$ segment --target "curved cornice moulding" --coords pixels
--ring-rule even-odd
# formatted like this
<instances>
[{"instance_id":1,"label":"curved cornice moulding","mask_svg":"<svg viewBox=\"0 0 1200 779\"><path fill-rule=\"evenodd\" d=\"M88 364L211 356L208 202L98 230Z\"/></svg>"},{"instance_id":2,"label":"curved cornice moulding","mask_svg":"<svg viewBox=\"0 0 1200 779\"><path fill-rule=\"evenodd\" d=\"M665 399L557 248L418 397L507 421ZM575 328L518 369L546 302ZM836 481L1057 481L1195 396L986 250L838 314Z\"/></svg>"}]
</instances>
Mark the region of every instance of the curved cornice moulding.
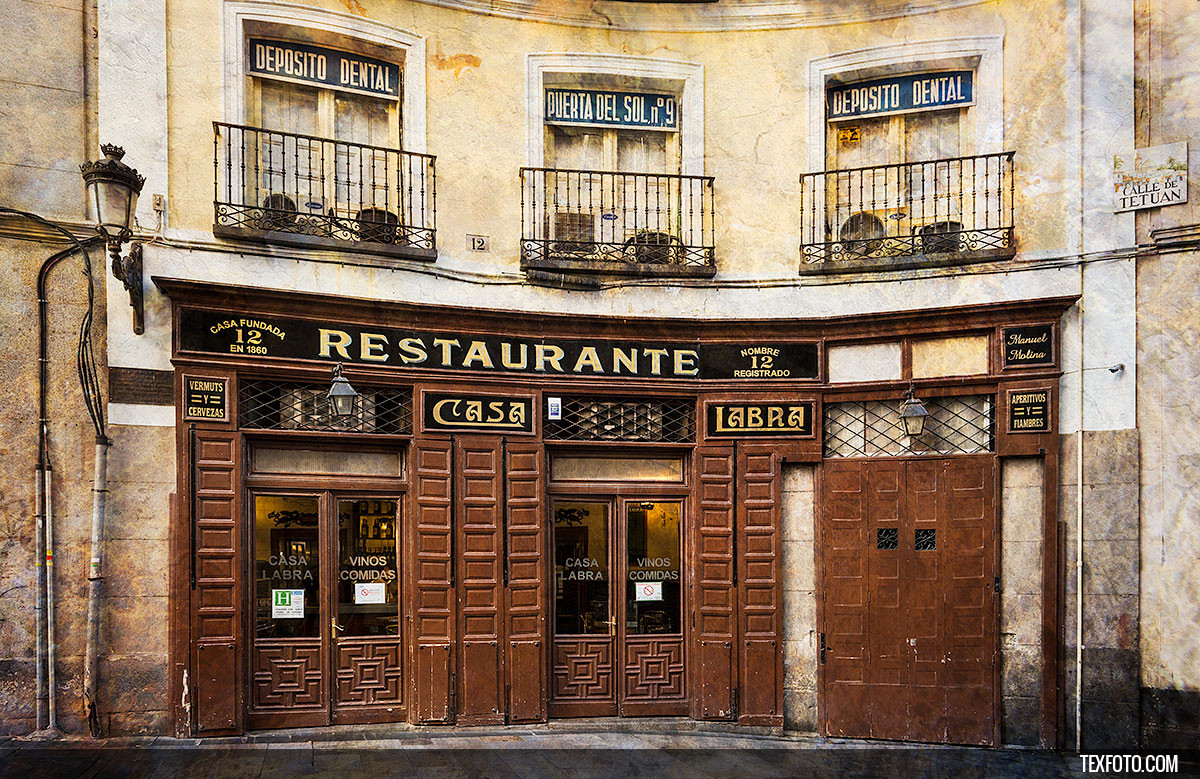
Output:
<instances>
[{"instance_id":1,"label":"curved cornice moulding","mask_svg":"<svg viewBox=\"0 0 1200 779\"><path fill-rule=\"evenodd\" d=\"M709 4L685 4L614 2L603 0L587 2L568 0L415 0L420 3L485 15L568 26L644 32L705 32L807 28L866 22L932 13L986 3L993 0L867 0L858 4L841 0L724 0Z\"/></svg>"}]
</instances>

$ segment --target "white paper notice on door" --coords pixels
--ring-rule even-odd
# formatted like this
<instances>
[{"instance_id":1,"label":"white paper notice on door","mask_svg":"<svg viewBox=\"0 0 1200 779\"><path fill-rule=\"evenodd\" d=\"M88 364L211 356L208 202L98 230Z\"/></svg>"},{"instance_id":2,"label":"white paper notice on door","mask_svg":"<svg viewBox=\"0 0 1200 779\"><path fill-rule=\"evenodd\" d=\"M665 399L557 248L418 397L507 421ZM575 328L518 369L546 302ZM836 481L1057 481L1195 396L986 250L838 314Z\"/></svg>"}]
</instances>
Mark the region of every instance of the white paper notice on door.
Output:
<instances>
[{"instance_id":1,"label":"white paper notice on door","mask_svg":"<svg viewBox=\"0 0 1200 779\"><path fill-rule=\"evenodd\" d=\"M386 602L386 598L385 583L380 582L376 583L359 583L355 585L355 604L382 604Z\"/></svg>"},{"instance_id":2,"label":"white paper notice on door","mask_svg":"<svg viewBox=\"0 0 1200 779\"><path fill-rule=\"evenodd\" d=\"M285 589L283 590L272 590L272 611L271 615L273 619L304 618L304 589L297 590Z\"/></svg>"},{"instance_id":3,"label":"white paper notice on door","mask_svg":"<svg viewBox=\"0 0 1200 779\"><path fill-rule=\"evenodd\" d=\"M640 582L635 585L636 601L662 601L662 582Z\"/></svg>"}]
</instances>

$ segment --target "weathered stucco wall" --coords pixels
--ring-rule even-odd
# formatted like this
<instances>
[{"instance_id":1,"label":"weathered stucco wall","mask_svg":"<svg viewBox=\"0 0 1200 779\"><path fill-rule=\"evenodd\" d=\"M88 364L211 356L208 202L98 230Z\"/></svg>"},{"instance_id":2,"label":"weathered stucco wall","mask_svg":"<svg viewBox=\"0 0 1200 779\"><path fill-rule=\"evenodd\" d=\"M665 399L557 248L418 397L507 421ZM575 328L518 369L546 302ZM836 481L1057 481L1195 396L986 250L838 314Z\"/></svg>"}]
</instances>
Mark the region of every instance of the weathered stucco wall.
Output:
<instances>
[{"instance_id":1,"label":"weathered stucco wall","mask_svg":"<svg viewBox=\"0 0 1200 779\"><path fill-rule=\"evenodd\" d=\"M1021 251L1065 251L1070 241L1066 217L1071 204L1064 181L1072 154L1064 72L1068 63L1060 4L987 4L871 22L788 30L681 33L610 31L485 16L403 0L383 2L351 5L358 17L426 37L427 150L437 156L439 265L459 265L493 273L519 270L520 204L518 169L526 164L526 54L545 52L570 52L653 57L699 64L704 68L705 174L716 176L717 264L722 273L792 278L799 261L799 175L824 166L809 158L808 102L825 98L820 90L809 91L809 61L823 55L911 41L987 36L1004 37L1002 98L1006 125L994 130L1004 143L977 153L1020 149L1016 186L1016 216ZM190 96L169 104L170 224L199 234L212 230L212 120L239 121L225 114L222 90L221 7L216 3L173 2L169 4L168 94ZM490 255L467 254L466 233L491 235ZM329 0L311 6L344 13L346 5Z\"/></svg>"},{"instance_id":2,"label":"weathered stucco wall","mask_svg":"<svg viewBox=\"0 0 1200 779\"><path fill-rule=\"evenodd\" d=\"M1041 700L1043 679L1042 616L1044 543L1043 517L1044 513L1043 472L1041 460L1033 458L1017 458L1002 460L1001 485L1001 584L1000 625L1001 675L1001 741L1005 744L1036 745L1040 743Z\"/></svg>"},{"instance_id":3,"label":"weathered stucco wall","mask_svg":"<svg viewBox=\"0 0 1200 779\"><path fill-rule=\"evenodd\" d=\"M817 609L816 582L814 480L816 468L810 465L787 465L782 472L783 601L784 605L784 727L788 730L814 733L817 729L818 672Z\"/></svg>"},{"instance_id":4,"label":"weathered stucco wall","mask_svg":"<svg viewBox=\"0 0 1200 779\"><path fill-rule=\"evenodd\" d=\"M1139 513L1138 504L1138 431L1132 430L1086 431L1083 436L1082 617L1082 747L1088 750L1130 748L1138 746L1138 696L1140 604L1138 566ZM1080 491L1077 468L1079 434L1061 437L1059 518L1065 525L1065 621L1066 741L1069 746L1075 745L1075 709L1077 694L1078 599L1079 595L1077 497Z\"/></svg>"},{"instance_id":5,"label":"weathered stucco wall","mask_svg":"<svg viewBox=\"0 0 1200 779\"><path fill-rule=\"evenodd\" d=\"M1137 1L1138 146L1148 146L1185 141L1189 143L1189 195L1187 204L1143 211L1138 215L1138 241L1157 245L1161 253L1141 259L1138 270L1138 420L1141 456L1141 713L1143 742L1166 749L1193 747L1200 742L1200 567L1195 563L1200 557L1200 400L1200 315L1195 296L1200 286L1200 254L1195 249L1200 233L1200 75L1195 64L1195 41L1200 38L1200 16L1187 0L1141 0Z\"/></svg>"}]
</instances>

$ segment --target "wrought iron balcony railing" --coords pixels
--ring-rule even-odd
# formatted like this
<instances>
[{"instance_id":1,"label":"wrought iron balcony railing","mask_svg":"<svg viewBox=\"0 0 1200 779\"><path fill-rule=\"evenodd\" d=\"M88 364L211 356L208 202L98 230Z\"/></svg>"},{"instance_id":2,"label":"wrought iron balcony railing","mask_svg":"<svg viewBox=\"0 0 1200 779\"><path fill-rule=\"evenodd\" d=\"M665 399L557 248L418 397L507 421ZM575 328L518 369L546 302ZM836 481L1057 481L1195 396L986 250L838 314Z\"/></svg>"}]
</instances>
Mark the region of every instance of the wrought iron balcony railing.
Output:
<instances>
[{"instance_id":1,"label":"wrought iron balcony railing","mask_svg":"<svg viewBox=\"0 0 1200 779\"><path fill-rule=\"evenodd\" d=\"M712 177L522 167L522 264L527 268L637 275L713 276L714 272L714 205Z\"/></svg>"},{"instance_id":2,"label":"wrought iron balcony railing","mask_svg":"<svg viewBox=\"0 0 1200 779\"><path fill-rule=\"evenodd\" d=\"M1013 232L1013 152L812 173L801 176L801 273L819 273L946 265L1010 258L1016 253Z\"/></svg>"},{"instance_id":3,"label":"wrought iron balcony railing","mask_svg":"<svg viewBox=\"0 0 1200 779\"><path fill-rule=\"evenodd\" d=\"M292 245L355 249L372 253L431 259L436 258L436 201L434 157L429 155L214 121L214 233L222 237L267 241Z\"/></svg>"}]
</instances>

